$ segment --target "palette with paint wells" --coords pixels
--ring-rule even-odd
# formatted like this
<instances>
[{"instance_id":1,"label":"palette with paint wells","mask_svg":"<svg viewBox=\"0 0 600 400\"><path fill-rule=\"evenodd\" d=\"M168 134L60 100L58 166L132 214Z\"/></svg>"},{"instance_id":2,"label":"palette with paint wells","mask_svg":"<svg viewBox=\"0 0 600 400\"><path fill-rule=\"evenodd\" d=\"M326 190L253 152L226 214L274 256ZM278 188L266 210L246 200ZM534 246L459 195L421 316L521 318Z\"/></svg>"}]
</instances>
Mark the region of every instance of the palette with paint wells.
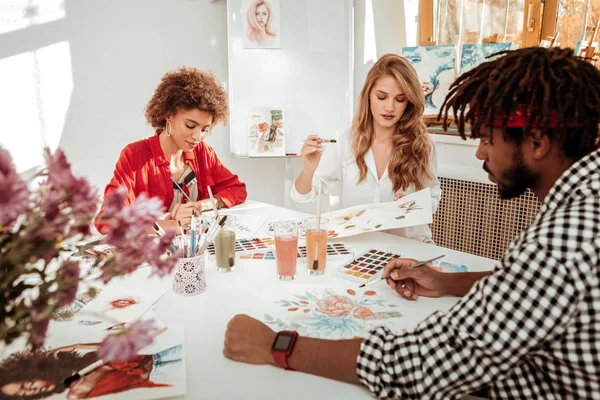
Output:
<instances>
[{"instance_id":1,"label":"palette with paint wells","mask_svg":"<svg viewBox=\"0 0 600 400\"><path fill-rule=\"evenodd\" d=\"M328 244L327 249L327 260L335 260L353 258L353 253L342 243L334 243L332 244ZM245 254L240 256L240 259L265 260L277 260L274 251L268 251L270 252L263 253ZM306 246L300 246L297 253L298 261L306 261L307 257Z\"/></svg>"},{"instance_id":2,"label":"palette with paint wells","mask_svg":"<svg viewBox=\"0 0 600 400\"><path fill-rule=\"evenodd\" d=\"M357 282L364 283L372 279L376 276L380 276L387 263L393 258L398 258L402 255L375 249L371 249L358 257L349 263L338 268L333 271L333 276L351 280Z\"/></svg>"},{"instance_id":3,"label":"palette with paint wells","mask_svg":"<svg viewBox=\"0 0 600 400\"><path fill-rule=\"evenodd\" d=\"M236 240L235 245L235 251L237 255L263 253L269 252L275 244L274 240L271 238L253 238L251 239L240 239ZM215 257L216 253L214 243L212 243L208 246L207 251L210 258Z\"/></svg>"}]
</instances>

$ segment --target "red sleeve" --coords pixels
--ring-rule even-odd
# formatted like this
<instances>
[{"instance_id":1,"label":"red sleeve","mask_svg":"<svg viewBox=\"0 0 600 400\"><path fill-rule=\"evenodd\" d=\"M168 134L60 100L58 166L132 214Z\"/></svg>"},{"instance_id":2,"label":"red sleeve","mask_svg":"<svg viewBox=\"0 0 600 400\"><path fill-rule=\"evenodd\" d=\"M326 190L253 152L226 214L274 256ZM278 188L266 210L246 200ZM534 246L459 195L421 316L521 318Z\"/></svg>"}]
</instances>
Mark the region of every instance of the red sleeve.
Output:
<instances>
[{"instance_id":1,"label":"red sleeve","mask_svg":"<svg viewBox=\"0 0 600 400\"><path fill-rule=\"evenodd\" d=\"M210 146L206 146L208 169L211 173L214 183L214 187L212 187L213 194L217 197L229 208L242 203L246 200L247 194L246 185L238 179L238 176L234 174L223 165L216 155L215 151Z\"/></svg>"},{"instance_id":2,"label":"red sleeve","mask_svg":"<svg viewBox=\"0 0 600 400\"><path fill-rule=\"evenodd\" d=\"M104 233L107 225L101 221L102 214L104 209L104 203L108 195L114 190L121 186L125 187L127 191L127 195L124 206L128 206L135 201L134 184L134 176L133 169L131 165L131 152L127 146L121 153L118 160L111 180L105 189L103 204L99 212L96 216L94 223L100 233Z\"/></svg>"}]
</instances>

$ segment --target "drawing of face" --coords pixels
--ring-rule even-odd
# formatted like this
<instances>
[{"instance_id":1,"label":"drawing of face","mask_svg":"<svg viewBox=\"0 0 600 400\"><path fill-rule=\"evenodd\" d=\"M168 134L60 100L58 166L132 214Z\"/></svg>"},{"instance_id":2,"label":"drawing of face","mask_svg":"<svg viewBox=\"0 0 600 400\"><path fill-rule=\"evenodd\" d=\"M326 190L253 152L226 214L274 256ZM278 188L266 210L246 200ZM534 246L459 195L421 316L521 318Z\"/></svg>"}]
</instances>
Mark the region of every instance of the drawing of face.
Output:
<instances>
[{"instance_id":1,"label":"drawing of face","mask_svg":"<svg viewBox=\"0 0 600 400\"><path fill-rule=\"evenodd\" d=\"M53 391L56 388L55 383L44 380L32 380L30 381L22 381L6 384L1 388L0 392L6 395L11 396L29 396L36 395Z\"/></svg>"},{"instance_id":2,"label":"drawing of face","mask_svg":"<svg viewBox=\"0 0 600 400\"><path fill-rule=\"evenodd\" d=\"M373 117L373 121L374 125L379 125L380 127L387 128L394 126L402 116L408 104L406 96L398 81L390 75L386 75L379 78L372 87L370 94L370 110Z\"/></svg>"},{"instance_id":3,"label":"drawing of face","mask_svg":"<svg viewBox=\"0 0 600 400\"><path fill-rule=\"evenodd\" d=\"M421 84L421 88L423 92L424 96L426 96L432 93L433 93L434 86L433 85L431 82L422 81Z\"/></svg>"},{"instance_id":4,"label":"drawing of face","mask_svg":"<svg viewBox=\"0 0 600 400\"><path fill-rule=\"evenodd\" d=\"M269 17L269 13L267 7L263 4L256 8L256 10L255 15L257 24L263 29L266 25L268 21Z\"/></svg>"},{"instance_id":5,"label":"drawing of face","mask_svg":"<svg viewBox=\"0 0 600 400\"><path fill-rule=\"evenodd\" d=\"M167 118L169 130L165 130L161 135L168 132L172 133L169 137L176 145L179 148L185 152L191 152L203 141L205 137L210 131L212 124L213 118L210 113L196 109L189 110L179 110Z\"/></svg>"},{"instance_id":6,"label":"drawing of face","mask_svg":"<svg viewBox=\"0 0 600 400\"><path fill-rule=\"evenodd\" d=\"M114 300L109 303L109 308L114 309L120 309L128 307L136 304L139 302L134 298L130 297L128 298L122 298Z\"/></svg>"}]
</instances>

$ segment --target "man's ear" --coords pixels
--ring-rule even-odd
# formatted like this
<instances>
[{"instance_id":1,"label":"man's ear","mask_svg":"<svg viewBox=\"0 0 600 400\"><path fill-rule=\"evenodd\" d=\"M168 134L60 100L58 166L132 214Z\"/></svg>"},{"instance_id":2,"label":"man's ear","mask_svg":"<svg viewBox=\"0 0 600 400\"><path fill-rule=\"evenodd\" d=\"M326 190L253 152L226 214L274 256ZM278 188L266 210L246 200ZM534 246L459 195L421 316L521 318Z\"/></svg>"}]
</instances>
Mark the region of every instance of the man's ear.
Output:
<instances>
[{"instance_id":1,"label":"man's ear","mask_svg":"<svg viewBox=\"0 0 600 400\"><path fill-rule=\"evenodd\" d=\"M523 145L527 148L524 148L530 155L532 159L536 160L540 160L544 158L549 154L551 150L552 144L548 135L543 133L538 129L532 129L529 134L525 139Z\"/></svg>"}]
</instances>

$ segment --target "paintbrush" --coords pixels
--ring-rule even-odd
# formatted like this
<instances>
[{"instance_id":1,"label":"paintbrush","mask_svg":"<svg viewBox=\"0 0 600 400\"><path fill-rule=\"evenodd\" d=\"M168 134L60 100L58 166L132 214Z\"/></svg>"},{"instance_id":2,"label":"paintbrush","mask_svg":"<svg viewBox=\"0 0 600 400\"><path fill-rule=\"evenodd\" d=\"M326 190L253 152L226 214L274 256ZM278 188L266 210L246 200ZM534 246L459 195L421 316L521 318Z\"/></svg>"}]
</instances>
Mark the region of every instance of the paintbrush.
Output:
<instances>
[{"instance_id":1,"label":"paintbrush","mask_svg":"<svg viewBox=\"0 0 600 400\"><path fill-rule=\"evenodd\" d=\"M406 268L407 269L411 269L419 267L439 259L445 256L446 255L441 255L434 258L428 260L422 261L410 267ZM390 278L389 274L388 276L373 280L363 284L358 287L360 288L365 287L373 283Z\"/></svg>"},{"instance_id":2,"label":"paintbrush","mask_svg":"<svg viewBox=\"0 0 600 400\"><path fill-rule=\"evenodd\" d=\"M68 388L72 383L85 376L92 372L98 368L104 365L105 363L101 358L95 362L79 371L73 375L67 378L63 381L66 388ZM164 327L150 334L151 337L154 338L166 331L168 327Z\"/></svg>"},{"instance_id":3,"label":"paintbrush","mask_svg":"<svg viewBox=\"0 0 600 400\"><path fill-rule=\"evenodd\" d=\"M211 228L205 238L203 243L198 250L199 255L204 253L204 252L207 248L215 239L220 230L223 226L224 225L227 218L227 214L221 218L221 219L218 224L215 228L211 227Z\"/></svg>"},{"instance_id":4,"label":"paintbrush","mask_svg":"<svg viewBox=\"0 0 600 400\"><path fill-rule=\"evenodd\" d=\"M173 182L185 197L189 202L193 203L193 200L187 195L179 184L171 177Z\"/></svg>"},{"instance_id":5,"label":"paintbrush","mask_svg":"<svg viewBox=\"0 0 600 400\"><path fill-rule=\"evenodd\" d=\"M320 223L321 215L321 203L322 185L320 185L318 190L317 199L316 225L316 229L320 237L321 229ZM313 261L313 265L312 267L316 272L319 268L319 263L318 259L319 251L319 240L315 240L315 257Z\"/></svg>"},{"instance_id":6,"label":"paintbrush","mask_svg":"<svg viewBox=\"0 0 600 400\"><path fill-rule=\"evenodd\" d=\"M214 197L211 189L210 186L207 186L207 188L210 198L211 202L213 206L213 210L215 215L215 218L217 218L219 214L218 215L217 207L217 203Z\"/></svg>"}]
</instances>

